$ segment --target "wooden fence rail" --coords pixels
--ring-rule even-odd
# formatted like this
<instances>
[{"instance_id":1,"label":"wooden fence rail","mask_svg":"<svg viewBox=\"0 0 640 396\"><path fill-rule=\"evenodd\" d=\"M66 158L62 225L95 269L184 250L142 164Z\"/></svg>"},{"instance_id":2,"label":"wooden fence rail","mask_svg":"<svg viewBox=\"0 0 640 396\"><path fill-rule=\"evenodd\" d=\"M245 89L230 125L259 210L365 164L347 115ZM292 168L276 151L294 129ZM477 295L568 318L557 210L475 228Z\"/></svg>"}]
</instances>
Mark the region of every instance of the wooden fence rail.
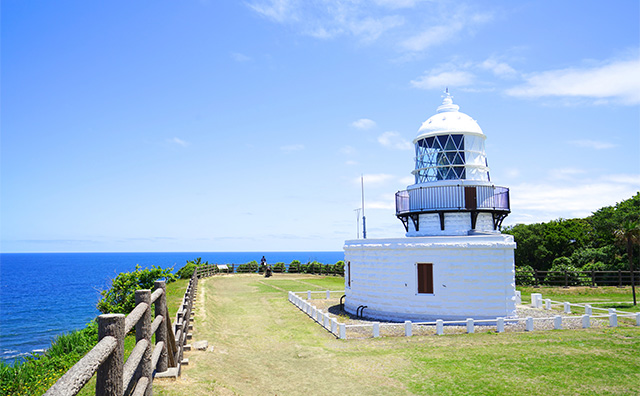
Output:
<instances>
[{"instance_id":1,"label":"wooden fence rail","mask_svg":"<svg viewBox=\"0 0 640 396\"><path fill-rule=\"evenodd\" d=\"M172 327L166 303L166 286L164 281L155 281L153 294L150 290L136 290L135 295L136 308L126 316L122 314L104 314L98 316L98 343L44 394L48 396L76 395L89 380L96 374L96 385L95 394L100 396L151 395L153 379L156 375L173 371L177 377L180 373L180 367L183 361L183 353L190 325L193 303L195 299L198 280L198 276L195 270L187 287ZM124 337L135 327L136 344L128 358L124 362ZM154 316L152 321L151 310L152 303L154 307ZM155 345L152 345L152 336L155 335Z\"/></svg>"},{"instance_id":2,"label":"wooden fence rail","mask_svg":"<svg viewBox=\"0 0 640 396\"><path fill-rule=\"evenodd\" d=\"M523 276L523 272L516 272L516 282L520 285L529 285L537 287L542 286L561 286L565 287L576 286L589 286L593 287L602 286L613 286L622 287L631 285L632 281L631 271L625 271L621 270L615 271L540 271L534 269L531 273L526 272L527 276ZM640 271L634 271L633 278L635 285L640 285Z\"/></svg>"}]
</instances>

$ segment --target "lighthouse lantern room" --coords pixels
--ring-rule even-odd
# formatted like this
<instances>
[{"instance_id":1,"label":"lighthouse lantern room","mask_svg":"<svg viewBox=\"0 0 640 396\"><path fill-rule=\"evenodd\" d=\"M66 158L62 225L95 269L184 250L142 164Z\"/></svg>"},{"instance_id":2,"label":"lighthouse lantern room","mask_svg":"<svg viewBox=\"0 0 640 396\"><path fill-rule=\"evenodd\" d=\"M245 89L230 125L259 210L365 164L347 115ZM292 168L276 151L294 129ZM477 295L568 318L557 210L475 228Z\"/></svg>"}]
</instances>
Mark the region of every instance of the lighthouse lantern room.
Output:
<instances>
[{"instance_id":1,"label":"lighthouse lantern room","mask_svg":"<svg viewBox=\"0 0 640 396\"><path fill-rule=\"evenodd\" d=\"M404 224L408 236L453 235L464 235L479 232L496 232L504 219L509 213L509 188L495 186L491 182L484 144L486 137L476 121L466 114L459 111L459 106L454 104L451 96L447 89L442 105L437 108L437 113L424 122L413 142L415 146L415 184L396 194L396 215Z\"/></svg>"}]
</instances>

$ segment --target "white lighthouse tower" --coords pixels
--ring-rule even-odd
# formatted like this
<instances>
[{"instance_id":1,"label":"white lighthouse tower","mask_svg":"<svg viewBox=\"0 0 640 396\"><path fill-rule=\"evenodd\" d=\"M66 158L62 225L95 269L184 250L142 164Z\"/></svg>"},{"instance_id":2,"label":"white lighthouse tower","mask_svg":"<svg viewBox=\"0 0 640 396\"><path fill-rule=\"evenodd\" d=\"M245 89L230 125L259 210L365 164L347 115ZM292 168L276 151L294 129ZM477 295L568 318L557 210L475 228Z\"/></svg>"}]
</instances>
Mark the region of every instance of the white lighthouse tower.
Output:
<instances>
[{"instance_id":1,"label":"white lighthouse tower","mask_svg":"<svg viewBox=\"0 0 640 396\"><path fill-rule=\"evenodd\" d=\"M396 215L404 225L407 238L350 240L345 242L346 277L345 282L346 310L351 313L384 320L456 320L469 318L490 319L515 316L514 242L512 236L500 234L500 224L510 212L508 188L496 186L491 182L484 144L486 137L476 121L460 111L447 90L442 105L438 107L436 113L424 122L413 142L415 146L415 184L396 194Z\"/></svg>"}]
</instances>

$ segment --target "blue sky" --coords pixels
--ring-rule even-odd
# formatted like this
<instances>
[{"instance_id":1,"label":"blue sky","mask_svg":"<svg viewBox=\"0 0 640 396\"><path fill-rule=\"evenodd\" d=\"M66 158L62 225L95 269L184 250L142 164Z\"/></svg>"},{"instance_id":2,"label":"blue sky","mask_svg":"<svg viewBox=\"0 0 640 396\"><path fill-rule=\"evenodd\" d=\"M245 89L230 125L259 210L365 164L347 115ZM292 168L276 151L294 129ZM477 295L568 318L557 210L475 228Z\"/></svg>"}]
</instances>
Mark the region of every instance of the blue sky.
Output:
<instances>
[{"instance_id":1,"label":"blue sky","mask_svg":"<svg viewBox=\"0 0 640 396\"><path fill-rule=\"evenodd\" d=\"M368 238L402 237L404 228L394 214L394 193L412 183L413 155L411 142L422 122L433 114L448 86L461 110L476 119L487 136L486 149L493 182L511 188L512 210L504 225L586 216L599 208L629 198L640 189L640 13L638 1L466 1L374 0L120 1L2 1L1 94L1 252L110 251L258 251L341 250L345 239L356 238L356 208L360 208L360 174L364 175Z\"/></svg>"}]
</instances>

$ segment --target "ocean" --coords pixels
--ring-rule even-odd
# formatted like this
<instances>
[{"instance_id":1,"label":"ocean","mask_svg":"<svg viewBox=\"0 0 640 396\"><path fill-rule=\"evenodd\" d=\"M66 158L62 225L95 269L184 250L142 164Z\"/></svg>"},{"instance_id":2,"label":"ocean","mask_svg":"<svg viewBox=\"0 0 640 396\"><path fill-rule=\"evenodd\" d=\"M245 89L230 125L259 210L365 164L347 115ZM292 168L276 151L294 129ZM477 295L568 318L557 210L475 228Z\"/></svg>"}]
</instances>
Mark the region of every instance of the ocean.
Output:
<instances>
[{"instance_id":1,"label":"ocean","mask_svg":"<svg viewBox=\"0 0 640 396\"><path fill-rule=\"evenodd\" d=\"M172 267L177 271L188 261L200 257L211 264L242 264L255 260L259 262L264 254L269 264L283 262L287 264L296 259L302 262L315 261L325 264L332 264L344 259L344 252L190 252L166 253L0 253L0 359L10 363L35 351L46 349L57 335L82 328L99 314L96 305L100 297L99 292L108 288L111 280L119 273L132 271L138 263L143 269L155 265L163 268Z\"/></svg>"}]
</instances>

